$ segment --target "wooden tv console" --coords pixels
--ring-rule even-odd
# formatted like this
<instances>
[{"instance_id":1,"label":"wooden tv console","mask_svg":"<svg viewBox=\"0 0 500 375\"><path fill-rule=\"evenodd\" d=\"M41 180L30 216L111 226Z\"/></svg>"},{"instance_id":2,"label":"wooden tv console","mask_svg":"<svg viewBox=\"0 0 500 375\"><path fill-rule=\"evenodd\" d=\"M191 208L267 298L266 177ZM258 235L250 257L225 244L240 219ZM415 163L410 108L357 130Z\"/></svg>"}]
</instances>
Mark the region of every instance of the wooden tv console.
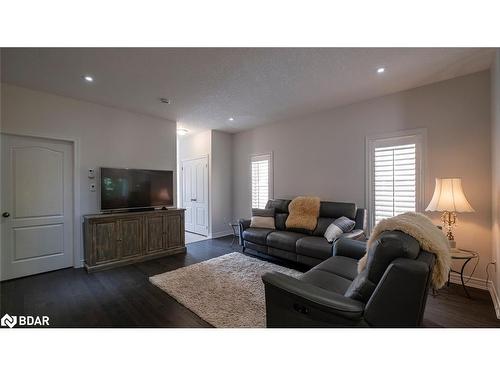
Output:
<instances>
[{"instance_id":1,"label":"wooden tv console","mask_svg":"<svg viewBox=\"0 0 500 375\"><path fill-rule=\"evenodd\" d=\"M184 209L175 209L88 215L84 215L84 239L85 267L88 272L92 272L179 253L186 252L184 229Z\"/></svg>"}]
</instances>

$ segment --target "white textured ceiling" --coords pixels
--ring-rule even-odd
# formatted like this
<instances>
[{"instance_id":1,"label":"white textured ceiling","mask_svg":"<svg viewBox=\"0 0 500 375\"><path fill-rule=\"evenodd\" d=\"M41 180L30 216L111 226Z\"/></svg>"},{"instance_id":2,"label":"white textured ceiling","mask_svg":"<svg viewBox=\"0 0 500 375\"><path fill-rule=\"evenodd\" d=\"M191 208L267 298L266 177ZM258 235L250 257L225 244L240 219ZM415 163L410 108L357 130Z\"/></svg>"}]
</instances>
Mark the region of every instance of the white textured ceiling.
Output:
<instances>
[{"instance_id":1,"label":"white textured ceiling","mask_svg":"<svg viewBox=\"0 0 500 375\"><path fill-rule=\"evenodd\" d=\"M248 48L193 48L160 48L156 49L142 48L89 48L24 48L14 49L2 49L2 81L21 86L173 120L190 129L210 128L234 132L307 114L313 112L352 103L454 77L488 69L492 58L492 50L475 48L277 48L268 49ZM92 74L95 78L94 84L87 84L80 79L83 74ZM160 97L170 98L173 102L169 106L158 102ZM375 70L382 65L387 71L379 76ZM235 122L229 122L228 117L234 117Z\"/></svg>"}]
</instances>

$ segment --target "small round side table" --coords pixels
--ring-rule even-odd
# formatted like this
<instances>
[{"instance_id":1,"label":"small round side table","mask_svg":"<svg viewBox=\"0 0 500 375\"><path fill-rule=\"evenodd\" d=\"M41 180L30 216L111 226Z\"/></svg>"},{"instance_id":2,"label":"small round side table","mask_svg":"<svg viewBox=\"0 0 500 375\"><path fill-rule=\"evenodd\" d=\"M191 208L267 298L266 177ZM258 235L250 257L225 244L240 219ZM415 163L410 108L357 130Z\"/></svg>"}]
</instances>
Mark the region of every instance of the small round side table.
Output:
<instances>
[{"instance_id":1,"label":"small round side table","mask_svg":"<svg viewBox=\"0 0 500 375\"><path fill-rule=\"evenodd\" d=\"M464 261L460 271L455 271L457 270L450 269L448 277L447 287L450 283L450 277L451 273L455 273L460 275L461 283L467 298L471 298L466 288L464 281L464 277L463 273L466 266L472 259L478 258L478 253L474 251L462 249L451 249L451 258L454 260L460 260Z\"/></svg>"}]
</instances>

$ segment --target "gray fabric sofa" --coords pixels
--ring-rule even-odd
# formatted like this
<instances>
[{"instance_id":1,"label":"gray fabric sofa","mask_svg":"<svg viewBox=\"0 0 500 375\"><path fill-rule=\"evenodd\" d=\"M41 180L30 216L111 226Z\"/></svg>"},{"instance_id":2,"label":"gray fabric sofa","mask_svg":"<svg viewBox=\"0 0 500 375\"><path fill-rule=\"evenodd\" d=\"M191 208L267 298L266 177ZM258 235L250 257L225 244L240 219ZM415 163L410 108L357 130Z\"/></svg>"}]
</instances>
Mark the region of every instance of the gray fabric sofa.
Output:
<instances>
[{"instance_id":1,"label":"gray fabric sofa","mask_svg":"<svg viewBox=\"0 0 500 375\"><path fill-rule=\"evenodd\" d=\"M329 243L323 236L329 225L337 218L344 216L355 221L356 225L350 233L343 233L342 237L354 239L364 239L367 225L367 213L366 209L356 207L355 203L331 202L320 202L320 212L316 228L312 231L293 229L287 229L285 224L288 216L288 206L291 200L277 199L267 201L266 208L275 208L275 230L260 228L250 228L250 219L239 219L240 245L243 246L243 251L250 249L265 254L310 266L315 266L333 255L333 244Z\"/></svg>"},{"instance_id":2,"label":"gray fabric sofa","mask_svg":"<svg viewBox=\"0 0 500 375\"><path fill-rule=\"evenodd\" d=\"M417 327L421 325L435 261L435 255L421 249L419 244L413 237L398 231L388 231L381 234L379 238L371 245L365 270L358 274L357 269L358 260L365 254L365 242L341 239L335 243L333 256L297 278L276 272L264 274L262 278L265 286L266 310L267 327Z\"/></svg>"}]
</instances>

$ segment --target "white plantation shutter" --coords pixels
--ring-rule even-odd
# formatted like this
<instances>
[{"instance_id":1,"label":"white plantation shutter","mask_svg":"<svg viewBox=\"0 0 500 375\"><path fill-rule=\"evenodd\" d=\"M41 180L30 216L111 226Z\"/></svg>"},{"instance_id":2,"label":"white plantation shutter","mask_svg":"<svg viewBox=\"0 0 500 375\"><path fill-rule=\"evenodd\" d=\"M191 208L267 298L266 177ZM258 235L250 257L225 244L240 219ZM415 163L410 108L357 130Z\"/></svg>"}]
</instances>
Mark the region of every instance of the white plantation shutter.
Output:
<instances>
[{"instance_id":1,"label":"white plantation shutter","mask_svg":"<svg viewBox=\"0 0 500 375\"><path fill-rule=\"evenodd\" d=\"M392 217L408 211L416 212L416 144L408 144L406 145L375 148L374 155L374 199L375 203L374 212L376 225L381 219Z\"/></svg>"},{"instance_id":2,"label":"white plantation shutter","mask_svg":"<svg viewBox=\"0 0 500 375\"><path fill-rule=\"evenodd\" d=\"M413 135L387 138L380 138L368 140L368 159L369 172L368 185L368 198L370 214L370 227L373 228L380 220L398 215L405 212L415 212L421 210L422 184L423 179L421 165L423 138L424 134L418 133Z\"/></svg>"},{"instance_id":3,"label":"white plantation shutter","mask_svg":"<svg viewBox=\"0 0 500 375\"><path fill-rule=\"evenodd\" d=\"M263 155L256 155L251 157L251 180L252 208L265 208L267 202L271 197L271 181L272 167L271 160L272 162L271 154L265 154Z\"/></svg>"}]
</instances>

